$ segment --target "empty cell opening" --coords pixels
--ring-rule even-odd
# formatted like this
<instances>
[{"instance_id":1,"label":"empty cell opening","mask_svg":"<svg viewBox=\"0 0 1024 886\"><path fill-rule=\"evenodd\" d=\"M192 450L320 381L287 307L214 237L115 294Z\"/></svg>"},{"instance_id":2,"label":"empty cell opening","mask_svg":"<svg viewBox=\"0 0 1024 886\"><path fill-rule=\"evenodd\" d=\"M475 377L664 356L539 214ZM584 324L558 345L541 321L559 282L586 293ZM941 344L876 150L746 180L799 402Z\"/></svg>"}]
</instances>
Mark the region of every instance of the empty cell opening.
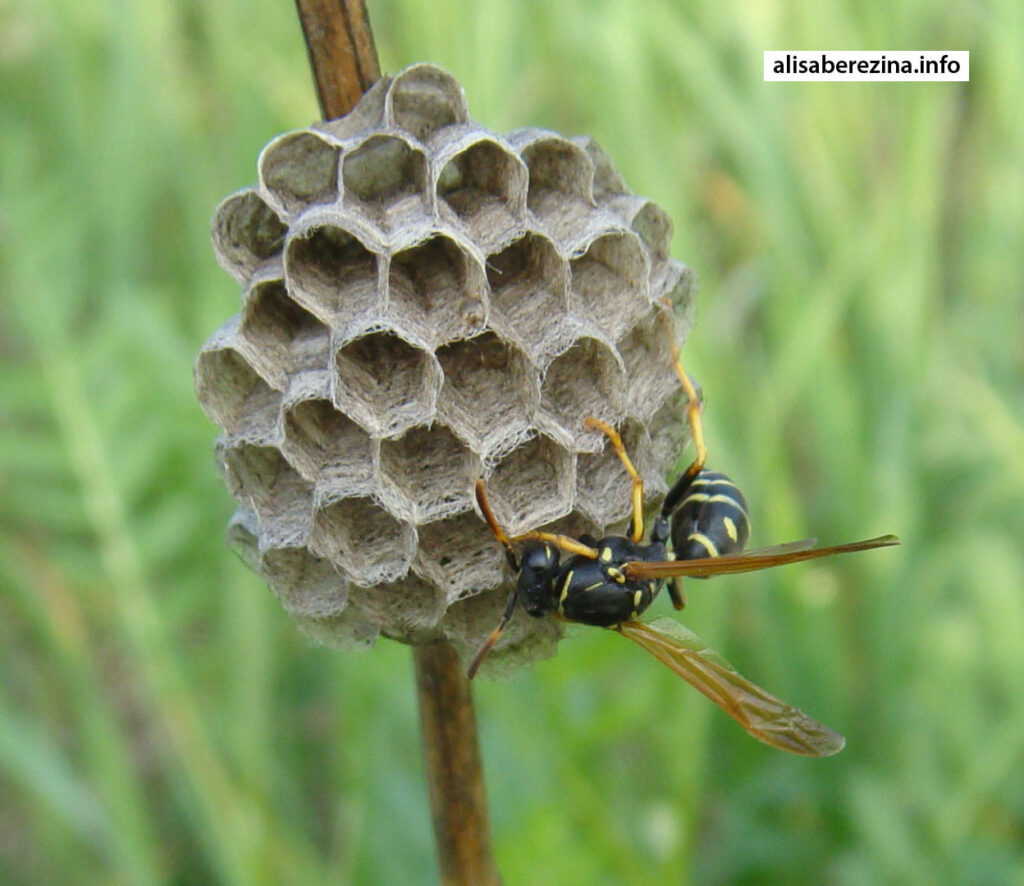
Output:
<instances>
[{"instance_id":1,"label":"empty cell opening","mask_svg":"<svg viewBox=\"0 0 1024 886\"><path fill-rule=\"evenodd\" d=\"M444 166L438 180L437 191L458 216L469 222L485 210L489 217L495 209L517 212L521 210L516 197L522 190L526 178L519 160L493 141L483 141L473 145L458 154Z\"/></svg>"},{"instance_id":2,"label":"empty cell opening","mask_svg":"<svg viewBox=\"0 0 1024 886\"><path fill-rule=\"evenodd\" d=\"M645 201L640 209L631 220L631 228L639 235L650 251L653 260L662 261L668 258L672 232L672 222L663 209L653 202Z\"/></svg>"},{"instance_id":3,"label":"empty cell opening","mask_svg":"<svg viewBox=\"0 0 1024 886\"><path fill-rule=\"evenodd\" d=\"M365 431L349 418L336 410L331 402L325 399L311 399L294 404L285 414L285 452L301 474L311 480L334 483L339 482L351 486L371 482L373 477L373 444Z\"/></svg>"},{"instance_id":4,"label":"empty cell opening","mask_svg":"<svg viewBox=\"0 0 1024 886\"><path fill-rule=\"evenodd\" d=\"M649 305L646 290L647 263L643 248L637 236L625 233L612 233L596 238L583 256L571 262L572 288L583 312L601 328L613 336L621 334Z\"/></svg>"},{"instance_id":5,"label":"empty cell opening","mask_svg":"<svg viewBox=\"0 0 1024 886\"><path fill-rule=\"evenodd\" d=\"M600 525L604 526L632 516L631 481L614 448L607 439L605 445L599 453L579 455L577 463L577 492L576 505ZM664 482L651 468L650 441L639 423L627 420L618 429L627 453L644 482L646 502L664 490Z\"/></svg>"},{"instance_id":6,"label":"empty cell opening","mask_svg":"<svg viewBox=\"0 0 1024 886\"><path fill-rule=\"evenodd\" d=\"M583 149L595 167L594 182L594 191L600 197L609 197L629 193L627 186L608 155L590 136L578 136L571 140Z\"/></svg>"},{"instance_id":7,"label":"empty cell opening","mask_svg":"<svg viewBox=\"0 0 1024 886\"><path fill-rule=\"evenodd\" d=\"M568 452L546 436L538 436L522 445L498 464L487 482L486 490L493 510L506 532L513 536L565 515L571 509L574 487L572 460Z\"/></svg>"},{"instance_id":8,"label":"empty cell opening","mask_svg":"<svg viewBox=\"0 0 1024 886\"><path fill-rule=\"evenodd\" d=\"M255 345L261 354L273 365L287 372L326 367L329 342L329 330L323 323L289 297L282 280L272 280L259 284L250 295L246 305L240 331L243 336Z\"/></svg>"},{"instance_id":9,"label":"empty cell opening","mask_svg":"<svg viewBox=\"0 0 1024 886\"><path fill-rule=\"evenodd\" d=\"M313 229L308 236L291 240L286 257L286 271L294 294L313 311L328 321L344 322L373 309L378 301L378 283L377 258L358 238L341 228L329 226Z\"/></svg>"},{"instance_id":10,"label":"empty cell opening","mask_svg":"<svg viewBox=\"0 0 1024 886\"><path fill-rule=\"evenodd\" d=\"M295 212L310 204L334 202L338 195L338 172L339 150L313 133L303 132L289 134L280 138L266 149L260 161L260 176L265 186L281 203L288 212Z\"/></svg>"},{"instance_id":11,"label":"empty cell opening","mask_svg":"<svg viewBox=\"0 0 1024 886\"><path fill-rule=\"evenodd\" d=\"M420 527L420 543L413 567L417 572L442 589L449 603L481 588L493 586L503 580L504 553L486 525L475 513L470 512L451 518L430 523Z\"/></svg>"},{"instance_id":12,"label":"empty cell opening","mask_svg":"<svg viewBox=\"0 0 1024 886\"><path fill-rule=\"evenodd\" d=\"M520 329L524 340L539 340L544 327L562 318L566 310L565 283L565 265L551 242L543 235L529 234L513 242L501 252L490 255L487 260L487 278L491 288L493 306L504 314L513 328Z\"/></svg>"},{"instance_id":13,"label":"empty cell opening","mask_svg":"<svg viewBox=\"0 0 1024 886\"><path fill-rule=\"evenodd\" d=\"M582 338L552 362L547 371L542 386L542 405L578 436L584 433L583 422L587 416L613 421L619 416L625 379L620 366L607 346L595 339Z\"/></svg>"},{"instance_id":14,"label":"empty cell opening","mask_svg":"<svg viewBox=\"0 0 1024 886\"><path fill-rule=\"evenodd\" d=\"M592 200L593 168L585 153L578 145L561 138L548 138L533 143L524 148L521 155L529 170L528 206L535 211L541 211L545 196L552 191L571 196L590 204Z\"/></svg>"},{"instance_id":15,"label":"empty cell opening","mask_svg":"<svg viewBox=\"0 0 1024 886\"><path fill-rule=\"evenodd\" d=\"M253 439L270 435L275 427L282 396L270 387L238 352L230 348L201 352L196 365L196 382L197 394L206 415L229 434Z\"/></svg>"},{"instance_id":16,"label":"empty cell opening","mask_svg":"<svg viewBox=\"0 0 1024 886\"><path fill-rule=\"evenodd\" d=\"M502 340L491 331L477 337L452 343L438 350L437 357L445 376L439 402L439 411L454 428L467 439L476 443L475 449L490 448L483 442L493 436L515 435L528 425L532 405L530 372L527 358L518 348Z\"/></svg>"},{"instance_id":17,"label":"empty cell opening","mask_svg":"<svg viewBox=\"0 0 1024 886\"><path fill-rule=\"evenodd\" d=\"M653 275L650 283L652 299L667 299L676 311L685 314L692 308L696 289L696 277L691 268L676 261L669 261L661 266L660 272Z\"/></svg>"},{"instance_id":18,"label":"empty cell opening","mask_svg":"<svg viewBox=\"0 0 1024 886\"><path fill-rule=\"evenodd\" d=\"M670 476L670 482L675 480L678 475L689 463L692 458L692 450L686 452L690 442L689 428L685 421L685 411L687 399L681 388L668 396L647 424L651 442L651 462L660 476Z\"/></svg>"},{"instance_id":19,"label":"empty cell opening","mask_svg":"<svg viewBox=\"0 0 1024 886\"><path fill-rule=\"evenodd\" d=\"M411 527L397 520L378 504L367 497L345 498L332 503L318 511L314 518L313 536L317 553L327 557L357 584L366 586L398 578L405 573L411 560L414 537Z\"/></svg>"},{"instance_id":20,"label":"empty cell opening","mask_svg":"<svg viewBox=\"0 0 1024 886\"><path fill-rule=\"evenodd\" d=\"M400 438L382 441L380 451L380 480L397 490L414 508L417 523L438 519L471 507L475 459L469 449L447 428L435 426L431 428L415 428L408 431Z\"/></svg>"},{"instance_id":21,"label":"empty cell opening","mask_svg":"<svg viewBox=\"0 0 1024 886\"><path fill-rule=\"evenodd\" d=\"M239 503L255 512L265 534L269 523L292 523L294 529L300 532L307 531L311 502L312 489L286 461L276 448L244 444L228 448L223 454L228 486L232 494ZM275 531L288 533L288 529L278 526Z\"/></svg>"},{"instance_id":22,"label":"empty cell opening","mask_svg":"<svg viewBox=\"0 0 1024 886\"><path fill-rule=\"evenodd\" d=\"M230 197L221 204L216 213L213 224L213 243L222 265L238 279L246 279L260 263L281 251L287 231L287 227L256 191L250 189Z\"/></svg>"},{"instance_id":23,"label":"empty cell opening","mask_svg":"<svg viewBox=\"0 0 1024 886\"><path fill-rule=\"evenodd\" d=\"M266 551L263 556L259 571L278 597L286 611L291 614L316 618L332 617L339 614L345 608L348 596L346 582L330 563L314 555L305 548L290 547Z\"/></svg>"},{"instance_id":24,"label":"empty cell opening","mask_svg":"<svg viewBox=\"0 0 1024 886\"><path fill-rule=\"evenodd\" d=\"M671 320L664 309L657 306L638 322L617 344L626 368L627 382L631 395L628 399L627 408L634 417L644 420L650 416L650 412L680 385L673 363L672 345L675 339Z\"/></svg>"},{"instance_id":25,"label":"empty cell opening","mask_svg":"<svg viewBox=\"0 0 1024 886\"><path fill-rule=\"evenodd\" d=\"M424 420L431 415L438 378L428 353L410 344L392 332L382 331L366 335L346 345L337 352L335 398L341 407L377 436L386 436Z\"/></svg>"},{"instance_id":26,"label":"empty cell opening","mask_svg":"<svg viewBox=\"0 0 1024 886\"><path fill-rule=\"evenodd\" d=\"M366 588L356 587L352 589L351 600L376 622L381 624L386 636L435 626L444 614L445 602L443 595L434 587L411 573L398 582L381 584Z\"/></svg>"},{"instance_id":27,"label":"empty cell opening","mask_svg":"<svg viewBox=\"0 0 1024 886\"><path fill-rule=\"evenodd\" d=\"M458 82L444 71L429 65L420 65L398 76L391 85L389 96L393 123L423 141L434 132L447 125L466 122L468 115L464 96Z\"/></svg>"},{"instance_id":28,"label":"empty cell opening","mask_svg":"<svg viewBox=\"0 0 1024 886\"><path fill-rule=\"evenodd\" d=\"M483 273L470 274L470 258L453 240L444 236L437 236L432 239L396 254L391 258L389 274L390 312L397 317L423 327L430 337L445 340L469 333L483 326L485 311L482 297Z\"/></svg>"},{"instance_id":29,"label":"empty cell opening","mask_svg":"<svg viewBox=\"0 0 1024 886\"><path fill-rule=\"evenodd\" d=\"M342 162L342 175L346 195L356 198L371 215L379 216L391 205L406 197L422 197L425 191L427 161L422 151L414 148L401 138L387 135L375 135L366 140L362 145L344 156Z\"/></svg>"}]
</instances>

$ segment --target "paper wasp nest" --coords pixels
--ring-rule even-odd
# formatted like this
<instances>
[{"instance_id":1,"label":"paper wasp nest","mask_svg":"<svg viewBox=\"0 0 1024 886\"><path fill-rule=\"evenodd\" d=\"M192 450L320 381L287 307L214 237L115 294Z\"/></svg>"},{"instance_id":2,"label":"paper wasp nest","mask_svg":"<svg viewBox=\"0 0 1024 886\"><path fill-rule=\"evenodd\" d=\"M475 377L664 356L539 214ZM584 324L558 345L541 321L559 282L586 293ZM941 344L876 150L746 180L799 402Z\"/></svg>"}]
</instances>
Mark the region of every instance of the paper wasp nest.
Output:
<instances>
[{"instance_id":1,"label":"paper wasp nest","mask_svg":"<svg viewBox=\"0 0 1024 886\"><path fill-rule=\"evenodd\" d=\"M463 89L446 71L418 64L378 83L347 117L274 138L258 158L259 184L226 198L212 221L216 257L243 287L242 309L204 344L195 367L196 391L207 416L222 429L216 453L238 508L228 530L231 543L273 589L288 612L320 639L343 645L368 645L380 634L413 644L446 638L469 657L497 622L511 581L502 550L475 509L473 484L482 475L496 515L511 535L533 529L598 534L629 516L629 480L605 437L582 426L589 414L617 425L654 502L666 491L664 478L682 450L681 393L671 362L674 311L689 317L693 281L689 269L668 257L671 223L660 207L629 192L609 160L592 141L529 128L500 136L469 120ZM552 654L562 626L518 613L491 661L491 670Z\"/></svg>"}]
</instances>

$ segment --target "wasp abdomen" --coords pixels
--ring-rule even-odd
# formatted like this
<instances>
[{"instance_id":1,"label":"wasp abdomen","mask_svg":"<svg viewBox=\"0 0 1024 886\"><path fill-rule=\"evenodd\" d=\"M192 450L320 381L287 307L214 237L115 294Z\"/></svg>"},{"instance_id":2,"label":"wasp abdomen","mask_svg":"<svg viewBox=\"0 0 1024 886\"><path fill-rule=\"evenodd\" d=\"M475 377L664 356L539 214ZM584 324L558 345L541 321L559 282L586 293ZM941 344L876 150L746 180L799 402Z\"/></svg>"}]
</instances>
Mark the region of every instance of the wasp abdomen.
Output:
<instances>
[{"instance_id":1,"label":"wasp abdomen","mask_svg":"<svg viewBox=\"0 0 1024 886\"><path fill-rule=\"evenodd\" d=\"M736 485L724 474L712 471L702 471L691 483L683 499L672 515L672 534L674 559L685 560L719 556L741 552L749 538L750 530L746 499Z\"/></svg>"}]
</instances>

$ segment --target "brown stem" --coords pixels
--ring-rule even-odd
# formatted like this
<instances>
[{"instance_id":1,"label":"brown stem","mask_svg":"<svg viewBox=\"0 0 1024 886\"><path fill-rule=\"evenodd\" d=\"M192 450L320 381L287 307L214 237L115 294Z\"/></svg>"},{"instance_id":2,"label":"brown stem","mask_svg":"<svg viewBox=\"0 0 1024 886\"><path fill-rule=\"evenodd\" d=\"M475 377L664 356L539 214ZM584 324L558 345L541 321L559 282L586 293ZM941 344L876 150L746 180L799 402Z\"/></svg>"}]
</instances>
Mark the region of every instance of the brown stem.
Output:
<instances>
[{"instance_id":1,"label":"brown stem","mask_svg":"<svg viewBox=\"0 0 1024 886\"><path fill-rule=\"evenodd\" d=\"M469 682L450 643L414 647L421 727L442 886L502 886L492 859L481 763ZM324 119L334 119L350 112L381 74L364 0L296 0Z\"/></svg>"},{"instance_id":2,"label":"brown stem","mask_svg":"<svg viewBox=\"0 0 1024 886\"><path fill-rule=\"evenodd\" d=\"M501 886L491 854L486 801L470 686L450 643L414 647L421 727L442 886Z\"/></svg>"},{"instance_id":3,"label":"brown stem","mask_svg":"<svg viewBox=\"0 0 1024 886\"><path fill-rule=\"evenodd\" d=\"M358 104L361 97L380 76L380 69L368 15L364 0L295 0L304 34L324 119L328 120L343 116Z\"/></svg>"}]
</instances>

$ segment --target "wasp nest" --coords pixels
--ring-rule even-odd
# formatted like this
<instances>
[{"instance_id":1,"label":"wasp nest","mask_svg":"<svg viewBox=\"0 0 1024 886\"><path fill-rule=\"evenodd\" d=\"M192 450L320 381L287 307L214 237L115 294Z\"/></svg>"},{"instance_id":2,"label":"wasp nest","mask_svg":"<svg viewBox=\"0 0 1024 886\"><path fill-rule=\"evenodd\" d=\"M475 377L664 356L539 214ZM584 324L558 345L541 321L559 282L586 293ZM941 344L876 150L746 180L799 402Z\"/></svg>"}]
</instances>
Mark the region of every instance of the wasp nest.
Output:
<instances>
[{"instance_id":1,"label":"wasp nest","mask_svg":"<svg viewBox=\"0 0 1024 886\"><path fill-rule=\"evenodd\" d=\"M627 475L604 436L583 426L591 414L617 426L643 478L650 504L665 493L665 477L680 452L681 393L671 362L674 310L688 318L693 288L689 269L668 257L671 222L658 206L629 192L610 161L592 141L529 128L500 136L469 120L463 89L447 72L419 64L377 83L348 116L274 138L258 159L259 184L228 197L215 212L212 237L218 260L243 286L242 310L205 342L195 368L197 394L206 413L223 431L215 450L238 509L228 528L232 545L273 589L288 612L320 639L343 645L368 645L380 634L413 644L449 639L465 657L473 653L497 621L511 582L502 551L474 506L473 483L483 476L495 514L511 535L533 529L596 535L628 518L630 498ZM552 654L562 626L553 619L533 619L519 613L489 663L491 670Z\"/></svg>"}]
</instances>

